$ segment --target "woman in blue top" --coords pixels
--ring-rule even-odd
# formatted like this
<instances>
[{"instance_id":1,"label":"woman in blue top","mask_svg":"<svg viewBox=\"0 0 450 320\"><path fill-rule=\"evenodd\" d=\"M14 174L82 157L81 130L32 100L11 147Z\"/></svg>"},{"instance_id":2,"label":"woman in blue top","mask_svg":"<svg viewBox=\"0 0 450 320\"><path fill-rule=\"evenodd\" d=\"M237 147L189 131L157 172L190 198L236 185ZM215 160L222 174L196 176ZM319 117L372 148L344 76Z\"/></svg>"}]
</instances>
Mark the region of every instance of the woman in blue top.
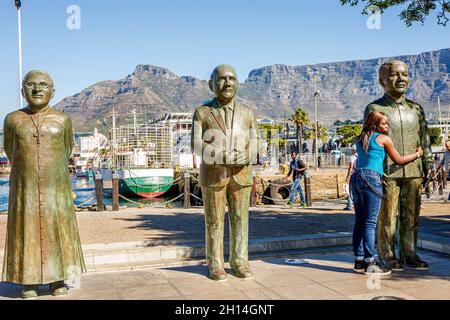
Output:
<instances>
[{"instance_id":1,"label":"woman in blue top","mask_svg":"<svg viewBox=\"0 0 450 320\"><path fill-rule=\"evenodd\" d=\"M353 249L355 256L354 272L369 274L369 273L388 274L392 272L378 262L375 247L375 238L378 214L383 196L382 181L383 169L383 165L386 153L398 165L403 165L415 160L423 155L423 151L420 146L415 154L401 156L395 148L393 142L387 135L389 130L388 119L384 113L376 111L369 114L365 122L362 132L357 141L356 145L358 156L358 164L357 169L351 177L350 185L354 203L355 213L355 224L353 232Z\"/></svg>"}]
</instances>

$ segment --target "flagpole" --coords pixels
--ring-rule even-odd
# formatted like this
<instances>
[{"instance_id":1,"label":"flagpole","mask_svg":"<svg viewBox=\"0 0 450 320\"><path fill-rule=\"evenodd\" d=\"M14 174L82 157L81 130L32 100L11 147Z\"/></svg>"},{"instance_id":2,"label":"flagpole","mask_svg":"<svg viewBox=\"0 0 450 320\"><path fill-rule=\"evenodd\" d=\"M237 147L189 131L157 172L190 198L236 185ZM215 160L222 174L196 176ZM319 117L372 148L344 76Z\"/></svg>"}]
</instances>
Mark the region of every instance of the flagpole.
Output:
<instances>
[{"instance_id":1,"label":"flagpole","mask_svg":"<svg viewBox=\"0 0 450 320\"><path fill-rule=\"evenodd\" d=\"M18 41L19 61L19 84L20 90L19 95L20 101L20 105L21 109L23 106L22 87L22 42L21 13L21 7L17 8L18 18Z\"/></svg>"}]
</instances>

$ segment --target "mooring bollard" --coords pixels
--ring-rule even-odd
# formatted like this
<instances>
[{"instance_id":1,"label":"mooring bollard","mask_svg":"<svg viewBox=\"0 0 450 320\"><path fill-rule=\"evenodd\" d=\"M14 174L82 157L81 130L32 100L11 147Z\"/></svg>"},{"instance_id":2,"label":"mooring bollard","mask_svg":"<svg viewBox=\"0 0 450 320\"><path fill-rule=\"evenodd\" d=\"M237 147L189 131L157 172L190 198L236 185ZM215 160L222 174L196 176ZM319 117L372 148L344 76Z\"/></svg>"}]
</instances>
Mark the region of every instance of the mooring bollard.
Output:
<instances>
[{"instance_id":1,"label":"mooring bollard","mask_svg":"<svg viewBox=\"0 0 450 320\"><path fill-rule=\"evenodd\" d=\"M309 173L306 173L304 177L304 182L305 198L307 206L307 207L311 207L312 206L312 202L311 185L311 177Z\"/></svg>"},{"instance_id":2,"label":"mooring bollard","mask_svg":"<svg viewBox=\"0 0 450 320\"><path fill-rule=\"evenodd\" d=\"M100 173L96 173L95 176L95 186L97 201L97 207L96 211L100 212L103 211L103 194L102 196L103 190L103 182L102 177Z\"/></svg>"},{"instance_id":3,"label":"mooring bollard","mask_svg":"<svg viewBox=\"0 0 450 320\"><path fill-rule=\"evenodd\" d=\"M250 205L251 207L255 207L257 203L257 199L256 184L256 175L257 174L253 173L253 182L251 194L251 200Z\"/></svg>"},{"instance_id":4,"label":"mooring bollard","mask_svg":"<svg viewBox=\"0 0 450 320\"><path fill-rule=\"evenodd\" d=\"M438 179L439 191L439 195L443 195L444 183L444 171L442 167L439 171Z\"/></svg>"},{"instance_id":5,"label":"mooring bollard","mask_svg":"<svg viewBox=\"0 0 450 320\"><path fill-rule=\"evenodd\" d=\"M341 198L340 197L339 186L339 176L340 175L336 174L336 185L337 195L337 199Z\"/></svg>"},{"instance_id":6,"label":"mooring bollard","mask_svg":"<svg viewBox=\"0 0 450 320\"><path fill-rule=\"evenodd\" d=\"M184 208L187 209L191 207L190 200L190 180L191 176L189 172L185 172L184 175Z\"/></svg>"},{"instance_id":7,"label":"mooring bollard","mask_svg":"<svg viewBox=\"0 0 450 320\"><path fill-rule=\"evenodd\" d=\"M448 169L444 170L443 168L443 186L445 190L447 187L447 178L450 170Z\"/></svg>"},{"instance_id":8,"label":"mooring bollard","mask_svg":"<svg viewBox=\"0 0 450 320\"><path fill-rule=\"evenodd\" d=\"M448 171L443 168L445 167L441 167L441 176L442 180L441 184L443 189L446 189L446 183L447 185L446 181L447 182Z\"/></svg>"},{"instance_id":9,"label":"mooring bollard","mask_svg":"<svg viewBox=\"0 0 450 320\"><path fill-rule=\"evenodd\" d=\"M113 188L112 201L112 211L119 211L119 185L118 174L114 171L113 170L112 177L112 184Z\"/></svg>"}]
</instances>

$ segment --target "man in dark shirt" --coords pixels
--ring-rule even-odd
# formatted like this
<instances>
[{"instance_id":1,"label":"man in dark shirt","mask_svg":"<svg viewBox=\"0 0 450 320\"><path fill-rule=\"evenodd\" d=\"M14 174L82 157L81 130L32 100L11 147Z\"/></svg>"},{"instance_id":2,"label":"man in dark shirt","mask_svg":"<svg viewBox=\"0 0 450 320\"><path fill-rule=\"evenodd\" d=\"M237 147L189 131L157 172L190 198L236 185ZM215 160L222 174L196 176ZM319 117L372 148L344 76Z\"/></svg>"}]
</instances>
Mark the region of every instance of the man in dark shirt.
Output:
<instances>
[{"instance_id":1,"label":"man in dark shirt","mask_svg":"<svg viewBox=\"0 0 450 320\"><path fill-rule=\"evenodd\" d=\"M291 154L292 161L290 163L290 169L285 179L289 179L290 175L293 174L293 180L294 182L291 190L290 199L288 203L288 206L292 207L294 200L295 196L295 192L298 191L300 196L301 202L301 207L306 207L306 203L304 197L301 186L301 176L305 173L306 169L306 165L304 163L301 158L297 160L296 158L297 154L293 151Z\"/></svg>"}]
</instances>

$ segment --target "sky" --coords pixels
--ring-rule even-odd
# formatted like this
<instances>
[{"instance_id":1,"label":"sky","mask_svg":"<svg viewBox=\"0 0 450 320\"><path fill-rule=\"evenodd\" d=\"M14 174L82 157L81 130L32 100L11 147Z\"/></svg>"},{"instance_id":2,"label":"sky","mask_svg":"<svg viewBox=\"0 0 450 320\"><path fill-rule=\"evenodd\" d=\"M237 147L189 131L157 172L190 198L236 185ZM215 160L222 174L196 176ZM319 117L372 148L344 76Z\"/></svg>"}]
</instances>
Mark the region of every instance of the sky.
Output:
<instances>
[{"instance_id":1,"label":"sky","mask_svg":"<svg viewBox=\"0 0 450 320\"><path fill-rule=\"evenodd\" d=\"M381 17L381 28L370 30L367 26L367 16L361 15L362 7L341 6L339 0L232 0L224 1L202 0L38 0L22 0L23 65L24 73L33 69L42 69L51 74L55 82L56 95L53 104L100 81L122 79L132 72L137 64L150 64L166 68L178 75L189 75L204 79L208 79L212 68L224 62L236 68L240 82L245 80L252 69L274 64L299 65L413 54L450 47L450 25L443 27L437 24L436 11L428 17L424 25L416 24L409 28L398 18L401 7L388 10ZM17 11L12 0L0 0L0 96L1 100L0 127L6 114L19 108L19 80L17 26ZM74 11L67 11L76 5L80 12L79 29Z\"/></svg>"}]
</instances>

